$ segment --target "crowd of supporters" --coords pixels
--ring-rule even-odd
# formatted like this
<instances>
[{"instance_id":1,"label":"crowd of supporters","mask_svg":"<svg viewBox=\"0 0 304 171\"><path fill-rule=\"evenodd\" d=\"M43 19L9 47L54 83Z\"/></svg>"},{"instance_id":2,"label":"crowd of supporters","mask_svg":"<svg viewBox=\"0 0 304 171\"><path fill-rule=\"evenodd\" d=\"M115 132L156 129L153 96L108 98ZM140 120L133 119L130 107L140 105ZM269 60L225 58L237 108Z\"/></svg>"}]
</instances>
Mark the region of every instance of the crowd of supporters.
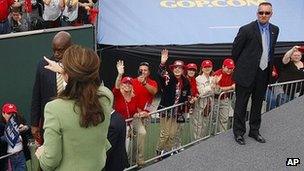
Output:
<instances>
[{"instance_id":1,"label":"crowd of supporters","mask_svg":"<svg viewBox=\"0 0 304 171\"><path fill-rule=\"evenodd\" d=\"M150 73L150 66L146 61L140 64L138 70L138 76L134 77L124 76L124 63L120 59L117 63L117 75L115 85L113 89L114 97L114 109L118 111L126 119L128 131L127 139L130 139L132 147L127 148L131 164L135 164L142 165L144 160L143 152L143 144L145 139L147 122L144 121L149 117L148 112L159 110L184 102L188 103L187 107L175 108L171 111L159 112L160 132L155 154L159 155L167 151L181 147L181 133L183 128L182 124L186 121L186 117L190 117L191 133L194 141L195 140L205 137L208 133L210 126L210 120L214 120L214 118L210 118L211 110L215 106L219 106L218 115L218 123L216 131L221 132L227 131L229 127L229 122L233 116L232 96L222 96L219 101L215 101L222 92L233 91L236 87L232 76L235 66L232 56L224 59L220 69L214 70L212 59L207 58L202 61L199 68L194 62L186 64L180 60L175 61L170 66L166 62L169 57L169 51L164 48L161 53L158 71L158 84L149 77ZM302 50L300 46L296 46L287 52L282 60L283 65L278 72L274 67L275 73L273 79L277 81L286 77L286 72L292 72L287 74L289 79L285 81L304 79L303 64L301 61ZM151 106L151 103L157 90L161 96L158 106L147 110L147 106ZM143 96L142 90L145 90L149 100L140 98ZM148 91L148 87L153 87L155 91ZM286 69L287 63L292 69ZM303 90L303 84L297 88ZM142 67L149 72L143 75L145 72ZM141 91L136 87L142 87ZM288 94L288 90L283 92ZM287 57L289 61L286 63ZM131 117L134 120L130 121Z\"/></svg>"},{"instance_id":2,"label":"crowd of supporters","mask_svg":"<svg viewBox=\"0 0 304 171\"><path fill-rule=\"evenodd\" d=\"M160 61L158 72L159 82L157 82L150 77L151 65L147 62L142 62L138 67L138 75L132 77L124 75L125 64L122 60L117 61L116 69L117 73L116 81L112 91L114 97L113 108L122 119L126 121L126 126L122 132L128 132L122 137L108 137L110 142L114 142L115 138L123 139L123 145L127 148L121 148L121 151L127 152L129 160L125 157L120 159L121 167L114 162L115 167L122 168L127 167L127 162L132 165L137 164L141 166L145 163L144 152L144 147L146 135L146 128L149 123L150 112L186 102L188 107L177 108L170 112L160 112L160 133L156 149L156 154L160 155L164 152L177 148L181 145L181 138L182 124L187 120L185 114L188 113L190 117L190 124L194 140L202 138L208 134L209 129L211 109L213 105L220 105L218 116L219 118L217 131L222 132L228 130L228 119L232 117L233 109L231 105L231 98L227 96L220 97L218 101L214 101L221 93L235 89L235 84L232 76L235 66L233 59L229 57L223 60L221 69L214 70L212 59L203 59L199 67L194 63L189 63L186 65L182 60L177 60L168 66L169 50L163 49L160 55ZM303 50L301 46L295 46L282 57L283 68L278 71L274 68L273 77L280 82L293 80L304 79L303 64L301 61ZM11 147L9 144L1 154L19 152L9 158L10 164L9 166L23 169L25 166L25 161L30 157L19 157L27 154L26 145L22 145L21 141L28 141L31 137L28 132L29 127L23 119L18 119L18 128L22 137L18 138L16 147ZM2 118L0 127L1 145L3 146L5 138L3 138L6 125L9 121L12 115L21 118L17 111L17 107L13 104L4 104L2 108ZM52 44L56 44L57 39L67 43L66 49L70 50L71 42L68 33L61 33L61 36L56 35ZM156 107L153 102L158 91L161 96L160 102ZM37 136L37 132L32 132L37 144L42 145L41 137ZM112 168L110 165L112 157L109 157L105 167ZM288 96L291 96L296 90L292 93L286 89L282 91ZM46 59L48 63L54 62L53 65L59 64L54 57L54 61ZM20 159L19 164L14 162L16 158ZM113 134L111 129L110 125L109 135ZM303 91L303 85L298 89ZM115 144L112 144L112 148L116 148ZM108 153L107 156L116 156ZM58 81L56 90L63 91L58 89ZM23 136L26 131L27 137Z\"/></svg>"},{"instance_id":3,"label":"crowd of supporters","mask_svg":"<svg viewBox=\"0 0 304 171\"><path fill-rule=\"evenodd\" d=\"M0 0L0 34L3 34L19 32L42 29L59 27L70 26L77 26L85 24L95 24L98 11L93 5L98 1L94 0Z\"/></svg>"},{"instance_id":4,"label":"crowd of supporters","mask_svg":"<svg viewBox=\"0 0 304 171\"><path fill-rule=\"evenodd\" d=\"M272 83L278 83L287 82L291 81L304 79L303 72L304 74L304 66L302 60L302 55L304 52L304 46L295 46L293 47L287 51L283 57L280 64L276 66L273 67L272 75L271 80ZM272 109L297 97L303 94L303 84L299 85L295 83L289 86L276 86L272 88L274 89L269 89L269 91L267 91L267 104L269 109Z\"/></svg>"}]
</instances>

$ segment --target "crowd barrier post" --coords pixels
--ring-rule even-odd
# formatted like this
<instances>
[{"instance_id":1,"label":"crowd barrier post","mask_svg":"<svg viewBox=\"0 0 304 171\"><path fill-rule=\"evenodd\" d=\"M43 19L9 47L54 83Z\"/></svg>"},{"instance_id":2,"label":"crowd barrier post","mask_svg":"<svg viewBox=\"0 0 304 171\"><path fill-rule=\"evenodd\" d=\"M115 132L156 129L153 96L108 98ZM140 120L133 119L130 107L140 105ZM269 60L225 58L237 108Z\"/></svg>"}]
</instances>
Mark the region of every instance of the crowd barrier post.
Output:
<instances>
[{"instance_id":1,"label":"crowd barrier post","mask_svg":"<svg viewBox=\"0 0 304 171\"><path fill-rule=\"evenodd\" d=\"M216 99L216 111L214 112L215 116L214 118L213 116L214 122L214 135L217 135L223 132L226 132L232 126L234 109L234 99L235 101L234 94L234 90L228 90L230 91L225 91L220 93L218 97Z\"/></svg>"}]
</instances>

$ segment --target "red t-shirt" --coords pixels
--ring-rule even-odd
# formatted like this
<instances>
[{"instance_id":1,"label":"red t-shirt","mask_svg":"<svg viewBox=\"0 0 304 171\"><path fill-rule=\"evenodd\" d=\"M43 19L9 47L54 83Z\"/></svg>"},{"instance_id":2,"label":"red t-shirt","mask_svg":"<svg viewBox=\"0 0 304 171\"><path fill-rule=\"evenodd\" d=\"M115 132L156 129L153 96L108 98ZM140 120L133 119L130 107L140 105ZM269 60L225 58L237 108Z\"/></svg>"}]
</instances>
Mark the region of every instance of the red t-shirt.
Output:
<instances>
[{"instance_id":1,"label":"red t-shirt","mask_svg":"<svg viewBox=\"0 0 304 171\"><path fill-rule=\"evenodd\" d=\"M152 103L153 99L154 96L139 82L137 78L134 78L132 81L134 92L135 90L135 95L137 96L138 100L138 107L142 110L148 110L147 107L148 106ZM156 88L157 88L157 82L149 78L147 80L147 84Z\"/></svg>"},{"instance_id":2,"label":"red t-shirt","mask_svg":"<svg viewBox=\"0 0 304 171\"><path fill-rule=\"evenodd\" d=\"M137 100L136 96L132 97L130 102L127 102L124 98L121 92L120 93L120 89L116 89L115 86L112 91L113 91L114 99L114 109L124 117L124 119L132 118L135 113L137 113Z\"/></svg>"},{"instance_id":3,"label":"red t-shirt","mask_svg":"<svg viewBox=\"0 0 304 171\"><path fill-rule=\"evenodd\" d=\"M222 77L220 81L218 83L220 87L224 87L233 85L234 83L232 76L232 74L229 74L229 75L223 72L222 69L217 70L214 74L215 76L219 76L222 75Z\"/></svg>"},{"instance_id":4,"label":"red t-shirt","mask_svg":"<svg viewBox=\"0 0 304 171\"><path fill-rule=\"evenodd\" d=\"M5 21L8 17L9 13L9 9L11 5L12 5L14 1L12 0L0 0L0 22L1 22Z\"/></svg>"},{"instance_id":5,"label":"red t-shirt","mask_svg":"<svg viewBox=\"0 0 304 171\"><path fill-rule=\"evenodd\" d=\"M199 95L198 88L197 90L197 85L195 77L191 77L193 78L188 78L191 88L191 96L194 97L198 97Z\"/></svg>"}]
</instances>

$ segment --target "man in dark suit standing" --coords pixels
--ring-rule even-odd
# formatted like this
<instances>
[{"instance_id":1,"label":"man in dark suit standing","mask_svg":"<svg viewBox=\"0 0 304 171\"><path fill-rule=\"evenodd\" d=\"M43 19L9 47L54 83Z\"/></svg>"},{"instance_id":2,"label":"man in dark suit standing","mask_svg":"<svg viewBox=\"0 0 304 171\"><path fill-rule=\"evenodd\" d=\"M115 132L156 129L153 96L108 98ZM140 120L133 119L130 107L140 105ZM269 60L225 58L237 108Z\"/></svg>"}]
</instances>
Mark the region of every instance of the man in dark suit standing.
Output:
<instances>
[{"instance_id":1,"label":"man in dark suit standing","mask_svg":"<svg viewBox=\"0 0 304 171\"><path fill-rule=\"evenodd\" d=\"M31 107L31 127L32 133L34 137L38 144L42 145L42 141L43 141L41 132L42 130L44 118L43 116L45 104L48 102L60 92L64 89L64 85L63 80L61 75L44 68L48 63L42 57L37 66L36 75L34 84L33 89ZM62 58L64 52L72 43L70 33L63 31L57 33L54 37L52 41L53 56L49 58L59 63Z\"/></svg>"},{"instance_id":2,"label":"man in dark suit standing","mask_svg":"<svg viewBox=\"0 0 304 171\"><path fill-rule=\"evenodd\" d=\"M102 170L107 171L121 171L125 169L125 168L129 166L128 160L125 143L126 137L126 123L121 114L115 111L113 111L111 115L110 125L109 128L107 137L111 145L111 147L107 152L107 156L105 168Z\"/></svg>"},{"instance_id":3,"label":"man in dark suit standing","mask_svg":"<svg viewBox=\"0 0 304 171\"><path fill-rule=\"evenodd\" d=\"M233 43L232 55L236 63L236 66L234 74L234 79L236 83L236 101L234 115L234 121L233 130L235 141L241 145L245 145L245 141L243 136L246 132L245 118L247 105L250 94L252 97L252 102L249 125L250 125L249 137L253 138L260 143L266 143L265 139L260 134L259 130L261 122L261 110L263 99L265 94L269 79L272 69L275 44L276 44L279 32L279 28L269 22L272 15L272 4L268 2L263 2L259 4L257 14L257 20L241 27Z\"/></svg>"}]
</instances>

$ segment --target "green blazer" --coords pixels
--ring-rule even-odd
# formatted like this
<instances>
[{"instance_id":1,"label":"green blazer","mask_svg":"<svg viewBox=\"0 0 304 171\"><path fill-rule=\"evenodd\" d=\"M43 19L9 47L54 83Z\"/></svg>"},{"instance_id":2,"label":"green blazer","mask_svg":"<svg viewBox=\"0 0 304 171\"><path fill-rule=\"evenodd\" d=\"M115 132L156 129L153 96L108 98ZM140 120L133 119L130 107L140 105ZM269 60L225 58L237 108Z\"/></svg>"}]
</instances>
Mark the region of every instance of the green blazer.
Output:
<instances>
[{"instance_id":1,"label":"green blazer","mask_svg":"<svg viewBox=\"0 0 304 171\"><path fill-rule=\"evenodd\" d=\"M113 93L107 88L102 85L99 89L99 94L102 95L99 100L103 109L103 113L105 114L105 120L97 126L93 126L86 128L80 127L79 120L79 112L79 108L74 105L75 101L71 100L56 99L46 104L45 108L44 134L44 150L42 154L39 158L41 168L45 171L61 170L64 171L100 171L105 166L106 158L106 152L111 146L107 139L107 135L110 121L110 116L112 111L113 97Z\"/></svg>"}]
</instances>

